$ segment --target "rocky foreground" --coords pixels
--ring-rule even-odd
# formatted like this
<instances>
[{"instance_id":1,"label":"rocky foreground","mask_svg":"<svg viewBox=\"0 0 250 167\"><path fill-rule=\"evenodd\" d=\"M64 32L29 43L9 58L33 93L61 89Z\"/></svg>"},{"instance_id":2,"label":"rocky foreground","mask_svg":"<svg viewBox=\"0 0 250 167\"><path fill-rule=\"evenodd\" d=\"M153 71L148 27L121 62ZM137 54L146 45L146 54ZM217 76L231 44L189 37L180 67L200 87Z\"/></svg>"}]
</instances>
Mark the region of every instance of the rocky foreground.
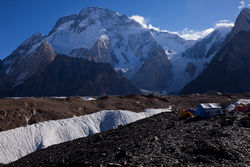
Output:
<instances>
[{"instance_id":1,"label":"rocky foreground","mask_svg":"<svg viewBox=\"0 0 250 167\"><path fill-rule=\"evenodd\" d=\"M35 152L15 162L5 166L14 167L43 166L68 167L72 166L76 167L91 166L111 166L115 167L124 166L196 166L250 166L250 132L250 119L243 113L239 113L234 115L227 113L220 116L204 120L198 120L194 119L188 121L178 120L175 113L163 113L147 119L141 120L114 130L107 131L84 138L61 144L52 146L46 149Z\"/></svg>"},{"instance_id":2,"label":"rocky foreground","mask_svg":"<svg viewBox=\"0 0 250 167\"><path fill-rule=\"evenodd\" d=\"M250 94L223 94L216 92L210 92L205 94L194 94L182 96L129 95L125 96L107 96L96 98L96 100L89 101L82 97L56 98L6 98L0 99L0 127L2 131L43 121L67 118L93 113L103 110L127 110L135 112L140 112L148 108L165 108L172 107L172 113L164 113L142 120L133 123L114 130L107 131L84 138L79 139L69 142L56 145L37 151L10 164L2 166L18 167L39 166L146 166L195 166L199 165L204 166L250 166L250 120L246 113L240 113L234 114L226 112L223 115L205 120L193 119L187 121L178 119L176 114L179 110L191 107L196 107L199 103L212 102L220 103L224 109L225 108L239 99L250 99Z\"/></svg>"}]
</instances>

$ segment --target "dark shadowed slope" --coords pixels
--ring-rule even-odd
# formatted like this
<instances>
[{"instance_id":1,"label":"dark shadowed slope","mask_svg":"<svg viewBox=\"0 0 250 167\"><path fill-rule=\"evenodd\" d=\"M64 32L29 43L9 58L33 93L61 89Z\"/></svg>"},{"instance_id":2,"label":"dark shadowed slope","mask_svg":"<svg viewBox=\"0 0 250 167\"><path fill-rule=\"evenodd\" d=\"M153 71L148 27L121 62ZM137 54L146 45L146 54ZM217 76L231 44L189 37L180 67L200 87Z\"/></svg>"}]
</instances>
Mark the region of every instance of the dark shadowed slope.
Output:
<instances>
[{"instance_id":1,"label":"dark shadowed slope","mask_svg":"<svg viewBox=\"0 0 250 167\"><path fill-rule=\"evenodd\" d=\"M0 58L0 71L2 67L2 60Z\"/></svg>"},{"instance_id":2,"label":"dark shadowed slope","mask_svg":"<svg viewBox=\"0 0 250 167\"><path fill-rule=\"evenodd\" d=\"M25 81L30 77L33 76L38 73L41 73L46 67L49 64L54 60L56 54L55 54L54 50L49 43L45 42L41 43L32 53L28 53L28 49L30 49L31 48L34 41L39 41L44 37L38 34L36 34L31 37L25 41L14 51L13 51L11 55L4 59L2 64L3 66L1 70L0 68L0 80L1 78L0 87L0 96L3 96L4 93L10 89L15 87L16 86L21 84Z\"/></svg>"},{"instance_id":3,"label":"dark shadowed slope","mask_svg":"<svg viewBox=\"0 0 250 167\"><path fill-rule=\"evenodd\" d=\"M34 76L30 78L22 84L9 91L5 96L65 96L78 95L82 96L105 95L117 95L133 93L139 93L139 90L130 84L125 78L121 78L113 69L110 64L100 63L96 63L78 58L74 58L62 55L58 55L52 63L48 65L46 69L41 73Z\"/></svg>"},{"instance_id":4,"label":"dark shadowed slope","mask_svg":"<svg viewBox=\"0 0 250 167\"><path fill-rule=\"evenodd\" d=\"M154 49L152 49L152 50L149 57L138 71L132 81L133 82L140 88L145 89L153 90L155 91L164 90L171 80L173 76L172 72L171 71L172 66L167 57L164 53L165 51L159 46Z\"/></svg>"}]
</instances>

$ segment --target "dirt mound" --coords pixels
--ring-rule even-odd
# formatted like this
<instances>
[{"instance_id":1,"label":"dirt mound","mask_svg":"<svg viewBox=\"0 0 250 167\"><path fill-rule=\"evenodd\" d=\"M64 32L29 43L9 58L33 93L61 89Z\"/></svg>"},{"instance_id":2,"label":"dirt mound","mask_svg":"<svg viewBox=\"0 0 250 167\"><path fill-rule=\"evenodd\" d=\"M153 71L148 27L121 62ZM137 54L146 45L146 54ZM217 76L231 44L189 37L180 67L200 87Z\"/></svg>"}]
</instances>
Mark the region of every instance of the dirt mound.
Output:
<instances>
[{"instance_id":1,"label":"dirt mound","mask_svg":"<svg viewBox=\"0 0 250 167\"><path fill-rule=\"evenodd\" d=\"M107 96L101 97L96 100L92 101L87 101L80 97L72 97L59 99L53 98L24 98L16 99L8 98L0 99L0 131L2 131L32 124L43 121L70 118L74 116L79 116L96 112L103 110L127 110L136 112L140 112L146 109L151 108L164 108L169 107L169 103L167 103L163 100L161 100L157 97L152 98L148 98L143 96L135 95L129 95L127 96Z\"/></svg>"},{"instance_id":2,"label":"dirt mound","mask_svg":"<svg viewBox=\"0 0 250 167\"><path fill-rule=\"evenodd\" d=\"M24 126L43 121L70 118L74 116L79 116L96 112L103 110L127 110L136 112L140 112L146 109L151 108L164 108L172 106L174 112L175 111L191 107L196 107L199 103L212 102L220 103L224 107L232 103L241 98L250 98L250 94L219 94L216 92L212 93L206 94L196 94L181 96L166 96L144 95L145 96L137 95L115 96L105 96L101 97L96 100L92 101L87 101L80 97L56 98L22 98L18 99L8 98L4 98L0 99L0 131L2 131Z\"/></svg>"}]
</instances>

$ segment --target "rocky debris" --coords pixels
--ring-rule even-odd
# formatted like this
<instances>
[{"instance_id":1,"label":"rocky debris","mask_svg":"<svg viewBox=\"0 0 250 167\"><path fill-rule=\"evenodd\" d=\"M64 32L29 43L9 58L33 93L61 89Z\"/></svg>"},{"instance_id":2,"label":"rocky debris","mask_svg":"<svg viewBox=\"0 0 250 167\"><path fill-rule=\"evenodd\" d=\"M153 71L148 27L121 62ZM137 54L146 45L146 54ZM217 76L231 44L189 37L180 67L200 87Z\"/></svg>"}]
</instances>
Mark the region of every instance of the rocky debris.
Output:
<instances>
[{"instance_id":1,"label":"rocky debris","mask_svg":"<svg viewBox=\"0 0 250 167\"><path fill-rule=\"evenodd\" d=\"M242 127L250 128L250 116L246 116L248 117L245 117L239 120L241 121L239 122Z\"/></svg>"},{"instance_id":2,"label":"rocky debris","mask_svg":"<svg viewBox=\"0 0 250 167\"><path fill-rule=\"evenodd\" d=\"M35 152L17 161L5 166L15 167L30 166L59 166L66 167L73 166L77 167L84 166L113 166L117 167L122 166L200 166L249 166L250 159L249 144L249 140L250 136L248 128L240 126L238 120L245 114L240 114L231 115L226 113L220 116L204 120L188 121L182 121L177 119L176 114L172 113L163 113L158 115L124 126L114 130L108 131L88 137L57 145L52 146L46 149Z\"/></svg>"},{"instance_id":3,"label":"rocky debris","mask_svg":"<svg viewBox=\"0 0 250 167\"><path fill-rule=\"evenodd\" d=\"M11 129L36 123L44 121L62 119L66 118L70 118L74 116L81 116L87 114L89 114L103 110L126 110L136 112L141 112L146 109L153 108L167 108L171 106L172 110L177 113L179 111L183 109L192 108L196 108L199 103L220 103L224 109L230 104L232 104L239 99L250 99L250 94L221 94L217 92L210 92L205 94L195 94L179 96L167 96L145 95L136 95L114 96L103 96L96 99L98 100L88 101L81 97L50 98L4 98L0 99L0 131L8 130Z\"/></svg>"}]
</instances>

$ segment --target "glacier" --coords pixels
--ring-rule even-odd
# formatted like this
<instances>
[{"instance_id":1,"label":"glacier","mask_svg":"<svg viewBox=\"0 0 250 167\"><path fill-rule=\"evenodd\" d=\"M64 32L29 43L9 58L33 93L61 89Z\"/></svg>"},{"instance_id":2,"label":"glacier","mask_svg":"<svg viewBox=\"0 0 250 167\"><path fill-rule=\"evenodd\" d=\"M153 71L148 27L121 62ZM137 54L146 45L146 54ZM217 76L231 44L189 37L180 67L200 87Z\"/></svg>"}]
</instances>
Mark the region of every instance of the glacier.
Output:
<instances>
[{"instance_id":1,"label":"glacier","mask_svg":"<svg viewBox=\"0 0 250 167\"><path fill-rule=\"evenodd\" d=\"M171 112L171 108L166 109L146 109L145 111L138 113L133 112L124 110L105 110L91 114L72 118L59 120L47 121L10 130L1 132L0 135L0 163L6 164L17 160L37 150L49 147L49 146L73 140L79 138L84 137L107 130L116 128L120 125L128 124L136 121L142 119L164 112Z\"/></svg>"},{"instance_id":2,"label":"glacier","mask_svg":"<svg viewBox=\"0 0 250 167\"><path fill-rule=\"evenodd\" d=\"M173 67L172 70L174 75L172 80L168 88L167 89L168 93L178 92L179 91L188 83L193 80L197 78L207 66L213 59L217 52L223 45L224 40L229 32L231 31L232 27L232 25L228 26L220 27L217 27L215 30L205 37L196 42L192 47L188 49L183 52L175 54L169 54L168 57ZM187 72L188 64L191 64L194 68L194 73L195 74L191 75Z\"/></svg>"}]
</instances>

